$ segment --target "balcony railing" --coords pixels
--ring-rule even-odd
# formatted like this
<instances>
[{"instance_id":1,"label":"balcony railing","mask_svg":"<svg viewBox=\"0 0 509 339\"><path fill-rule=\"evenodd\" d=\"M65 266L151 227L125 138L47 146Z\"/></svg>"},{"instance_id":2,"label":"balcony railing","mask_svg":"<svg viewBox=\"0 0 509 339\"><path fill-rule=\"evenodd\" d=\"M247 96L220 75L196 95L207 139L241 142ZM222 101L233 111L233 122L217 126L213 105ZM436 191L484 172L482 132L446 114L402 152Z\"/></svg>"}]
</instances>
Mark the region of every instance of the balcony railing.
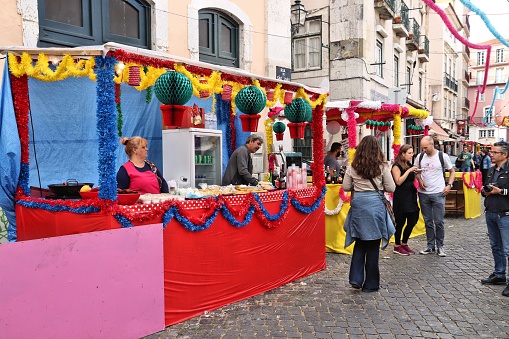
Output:
<instances>
[{"instance_id":1,"label":"balcony railing","mask_svg":"<svg viewBox=\"0 0 509 339\"><path fill-rule=\"evenodd\" d=\"M464 70L464 79L468 85L469 81L470 83L470 75L468 71L466 70Z\"/></svg>"},{"instance_id":2,"label":"balcony railing","mask_svg":"<svg viewBox=\"0 0 509 339\"><path fill-rule=\"evenodd\" d=\"M444 85L451 90L455 92L457 92L458 88L458 82L447 73L445 73L444 76Z\"/></svg>"},{"instance_id":3,"label":"balcony railing","mask_svg":"<svg viewBox=\"0 0 509 339\"><path fill-rule=\"evenodd\" d=\"M420 26L415 19L416 18L411 18L412 23L411 28L410 34L406 40L407 50L412 51L413 51L417 50L419 46L420 30Z\"/></svg>"},{"instance_id":4,"label":"balcony railing","mask_svg":"<svg viewBox=\"0 0 509 339\"><path fill-rule=\"evenodd\" d=\"M407 5L402 1L401 4L401 11L400 16L401 14L401 19L402 23L408 32L410 31L410 25L409 10Z\"/></svg>"},{"instance_id":5,"label":"balcony railing","mask_svg":"<svg viewBox=\"0 0 509 339\"><path fill-rule=\"evenodd\" d=\"M468 46L464 45L464 52L470 59L470 51Z\"/></svg>"},{"instance_id":6,"label":"balcony railing","mask_svg":"<svg viewBox=\"0 0 509 339\"><path fill-rule=\"evenodd\" d=\"M393 19L395 15L396 4L396 0L375 0L374 5L375 9L378 9L380 18L386 20Z\"/></svg>"},{"instance_id":7,"label":"balcony railing","mask_svg":"<svg viewBox=\"0 0 509 339\"><path fill-rule=\"evenodd\" d=\"M469 109L470 107L470 100L468 98L464 97L463 96L464 101L463 99L463 108Z\"/></svg>"},{"instance_id":8,"label":"balcony railing","mask_svg":"<svg viewBox=\"0 0 509 339\"><path fill-rule=\"evenodd\" d=\"M419 54L424 54L428 56L429 56L429 40L426 35L421 35L421 37L419 47Z\"/></svg>"}]
</instances>

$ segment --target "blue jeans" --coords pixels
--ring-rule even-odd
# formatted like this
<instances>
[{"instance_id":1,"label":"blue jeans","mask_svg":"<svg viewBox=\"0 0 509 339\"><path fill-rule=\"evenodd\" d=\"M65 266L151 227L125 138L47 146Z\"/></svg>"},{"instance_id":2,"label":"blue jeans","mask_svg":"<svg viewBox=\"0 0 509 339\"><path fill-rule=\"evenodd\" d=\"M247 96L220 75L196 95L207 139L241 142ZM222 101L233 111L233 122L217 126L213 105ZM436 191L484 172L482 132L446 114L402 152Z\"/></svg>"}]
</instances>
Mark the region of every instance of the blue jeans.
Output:
<instances>
[{"instance_id":1,"label":"blue jeans","mask_svg":"<svg viewBox=\"0 0 509 339\"><path fill-rule=\"evenodd\" d=\"M509 257L509 216L500 217L498 213L486 211L486 220L490 244L494 261L494 275L500 278L505 278L506 276L507 261Z\"/></svg>"},{"instance_id":2,"label":"blue jeans","mask_svg":"<svg viewBox=\"0 0 509 339\"><path fill-rule=\"evenodd\" d=\"M444 226L445 204L445 196L441 193L427 194L419 193L419 198L421 209L425 224L427 241L427 248L442 248L444 245L445 231Z\"/></svg>"}]
</instances>

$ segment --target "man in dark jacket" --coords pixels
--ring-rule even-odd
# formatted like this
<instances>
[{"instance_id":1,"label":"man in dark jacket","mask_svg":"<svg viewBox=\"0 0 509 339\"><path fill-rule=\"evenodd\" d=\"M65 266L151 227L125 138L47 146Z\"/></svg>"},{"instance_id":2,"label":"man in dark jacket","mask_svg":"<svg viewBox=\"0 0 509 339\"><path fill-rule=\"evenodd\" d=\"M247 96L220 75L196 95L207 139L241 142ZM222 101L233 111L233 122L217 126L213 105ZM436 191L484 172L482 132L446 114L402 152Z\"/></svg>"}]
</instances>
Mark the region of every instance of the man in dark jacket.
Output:
<instances>
[{"instance_id":1,"label":"man in dark jacket","mask_svg":"<svg viewBox=\"0 0 509 339\"><path fill-rule=\"evenodd\" d=\"M263 138L256 134L251 134L247 139L245 144L235 150L230 158L222 180L222 186L226 186L231 184L236 185L251 185L255 186L258 184L258 180L252 176L253 169L252 158L251 154L256 152L263 145Z\"/></svg>"},{"instance_id":2,"label":"man in dark jacket","mask_svg":"<svg viewBox=\"0 0 509 339\"><path fill-rule=\"evenodd\" d=\"M507 286L506 276L507 263L509 256L509 166L508 162L509 150L509 145L505 142L496 142L489 153L495 166L489 168L483 189L481 193L485 198L484 203L486 210L486 221L492 254L494 258L494 271L488 278L480 280L482 284L497 285L506 285L501 295L509 297L509 286Z\"/></svg>"}]
</instances>

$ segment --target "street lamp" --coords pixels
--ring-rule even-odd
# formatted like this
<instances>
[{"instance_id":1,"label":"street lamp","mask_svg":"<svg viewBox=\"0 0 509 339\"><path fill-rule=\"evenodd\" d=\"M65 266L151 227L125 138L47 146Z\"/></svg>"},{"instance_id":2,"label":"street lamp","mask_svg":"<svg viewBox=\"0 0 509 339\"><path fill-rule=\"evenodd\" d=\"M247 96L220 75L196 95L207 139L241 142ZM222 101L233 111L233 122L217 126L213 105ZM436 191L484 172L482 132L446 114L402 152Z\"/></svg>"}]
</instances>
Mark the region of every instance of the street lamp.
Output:
<instances>
[{"instance_id":1,"label":"street lamp","mask_svg":"<svg viewBox=\"0 0 509 339\"><path fill-rule=\"evenodd\" d=\"M298 33L299 29L299 27L304 26L306 18L307 11L305 9L304 5L301 4L301 0L295 0L295 2L291 7L291 24L292 34Z\"/></svg>"}]
</instances>

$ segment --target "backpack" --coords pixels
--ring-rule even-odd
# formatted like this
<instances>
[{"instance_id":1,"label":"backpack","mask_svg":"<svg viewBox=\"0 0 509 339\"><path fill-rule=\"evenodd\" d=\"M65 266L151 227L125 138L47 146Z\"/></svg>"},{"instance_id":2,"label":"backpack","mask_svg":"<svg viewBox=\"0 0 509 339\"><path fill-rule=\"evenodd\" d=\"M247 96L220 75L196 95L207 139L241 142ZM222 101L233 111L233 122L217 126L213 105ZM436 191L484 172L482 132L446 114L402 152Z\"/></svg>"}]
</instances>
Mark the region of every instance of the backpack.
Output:
<instances>
[{"instance_id":1,"label":"backpack","mask_svg":"<svg viewBox=\"0 0 509 339\"><path fill-rule=\"evenodd\" d=\"M445 175L446 169L445 169L443 152L441 151L439 151L439 159L442 167L442 171L444 179L444 182L447 184L446 176ZM421 161L424 155L424 151L419 154L418 161L418 167L421 168Z\"/></svg>"},{"instance_id":2,"label":"backpack","mask_svg":"<svg viewBox=\"0 0 509 339\"><path fill-rule=\"evenodd\" d=\"M460 169L462 164L460 160L460 159L459 155L456 159L455 163L455 167L459 169Z\"/></svg>"}]
</instances>

